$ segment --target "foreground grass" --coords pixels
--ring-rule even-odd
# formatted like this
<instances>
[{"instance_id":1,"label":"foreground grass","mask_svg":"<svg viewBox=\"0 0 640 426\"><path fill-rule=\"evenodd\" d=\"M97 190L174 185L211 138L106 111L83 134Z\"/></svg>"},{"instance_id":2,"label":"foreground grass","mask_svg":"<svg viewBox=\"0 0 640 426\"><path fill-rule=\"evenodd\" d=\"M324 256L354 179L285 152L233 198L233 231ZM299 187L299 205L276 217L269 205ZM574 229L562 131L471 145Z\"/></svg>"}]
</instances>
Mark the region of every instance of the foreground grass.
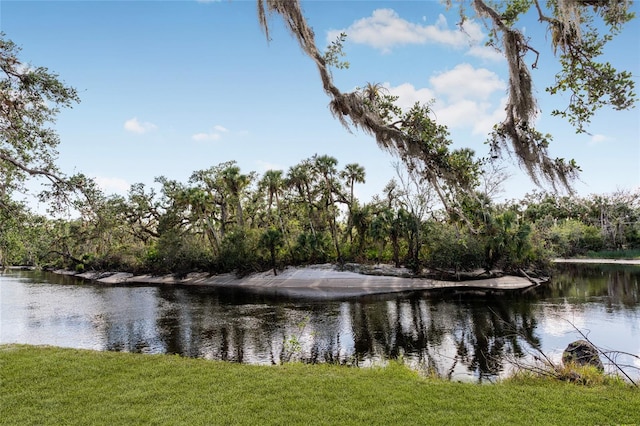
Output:
<instances>
[{"instance_id":1,"label":"foreground grass","mask_svg":"<svg viewBox=\"0 0 640 426\"><path fill-rule=\"evenodd\" d=\"M197 425L202 424L401 424L640 424L640 392L624 385L585 387L565 383L537 380L514 381L493 385L464 384L422 378L398 364L385 368L361 369L322 365L313 366L296 364L273 367L251 366L162 355L145 355L10 345L0 347L0 423L4 425L54 424L58 425L145 424Z\"/></svg>"}]
</instances>

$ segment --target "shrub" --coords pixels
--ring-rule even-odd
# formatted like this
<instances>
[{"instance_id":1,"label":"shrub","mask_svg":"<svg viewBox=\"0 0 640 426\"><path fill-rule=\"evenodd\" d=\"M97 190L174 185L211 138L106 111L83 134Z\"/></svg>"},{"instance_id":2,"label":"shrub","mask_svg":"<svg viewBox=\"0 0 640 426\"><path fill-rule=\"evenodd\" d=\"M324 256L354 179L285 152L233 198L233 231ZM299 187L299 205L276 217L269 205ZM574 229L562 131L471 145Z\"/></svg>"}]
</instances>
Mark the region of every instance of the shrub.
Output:
<instances>
[{"instance_id":1,"label":"shrub","mask_svg":"<svg viewBox=\"0 0 640 426\"><path fill-rule=\"evenodd\" d=\"M254 231L234 230L225 235L221 244L221 250L216 262L218 267L218 272L229 272L234 271L239 275L244 275L259 269L261 263L258 254L258 238Z\"/></svg>"},{"instance_id":2,"label":"shrub","mask_svg":"<svg viewBox=\"0 0 640 426\"><path fill-rule=\"evenodd\" d=\"M155 247L150 248L147 252L146 262L149 262L146 266L152 273L174 273L180 276L193 271L198 271L209 270L212 264L212 257L210 248L203 243L202 239L190 234L181 234L176 231L172 230L162 235L159 239Z\"/></svg>"},{"instance_id":3,"label":"shrub","mask_svg":"<svg viewBox=\"0 0 640 426\"><path fill-rule=\"evenodd\" d=\"M426 266L437 269L445 269L457 271L475 269L481 267L484 261L484 254L483 247L477 239L472 237L466 229L462 227L459 228L452 224L438 223L433 223L427 224L425 236L425 242L421 252Z\"/></svg>"},{"instance_id":4,"label":"shrub","mask_svg":"<svg viewBox=\"0 0 640 426\"><path fill-rule=\"evenodd\" d=\"M327 262L330 258L332 244L330 234L327 232L316 232L315 234L307 232L299 235L297 239L296 244L293 250L293 255L296 263L322 263Z\"/></svg>"},{"instance_id":5,"label":"shrub","mask_svg":"<svg viewBox=\"0 0 640 426\"><path fill-rule=\"evenodd\" d=\"M599 251L604 247L603 238L600 231L597 227L591 225L587 225L577 220L569 219L559 224L554 225L550 230L550 240L554 253L559 256L567 257L584 254L589 251Z\"/></svg>"}]
</instances>

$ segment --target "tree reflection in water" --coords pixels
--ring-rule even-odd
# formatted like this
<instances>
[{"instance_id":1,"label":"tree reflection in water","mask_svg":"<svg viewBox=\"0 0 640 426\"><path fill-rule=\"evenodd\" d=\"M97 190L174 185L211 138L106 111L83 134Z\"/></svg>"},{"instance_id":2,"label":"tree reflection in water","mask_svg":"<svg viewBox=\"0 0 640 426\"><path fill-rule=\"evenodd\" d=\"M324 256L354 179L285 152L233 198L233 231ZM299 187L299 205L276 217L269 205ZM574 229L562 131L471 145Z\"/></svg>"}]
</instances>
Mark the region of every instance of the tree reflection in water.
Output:
<instances>
[{"instance_id":1,"label":"tree reflection in water","mask_svg":"<svg viewBox=\"0 0 640 426\"><path fill-rule=\"evenodd\" d=\"M398 358L415 368L453 379L479 379L492 378L510 369L510 359L526 357L532 347L548 350L550 345L566 347L571 338L565 335L570 329L566 318L585 326L616 349L637 353L640 348L628 342L639 342L637 325L640 321L640 267L576 265L561 265L551 283L528 293L488 296L421 292L342 300L313 300L287 299L214 288L169 286L152 287L118 286L108 287L46 276L38 273L17 272L2 276L2 327L0 342L43 344L135 352L180 354L185 356L257 364L277 364L290 360L317 363L323 362L359 366L377 365Z\"/></svg>"},{"instance_id":2,"label":"tree reflection in water","mask_svg":"<svg viewBox=\"0 0 640 426\"><path fill-rule=\"evenodd\" d=\"M486 297L469 297L422 293L341 301L285 301L227 291L204 289L164 287L158 289L156 328L165 352L203 358L262 364L278 364L291 359L313 363L323 362L363 366L383 363L387 360L401 358L408 364L442 376L455 377L461 375L479 377L492 376L501 373L506 356L523 356L522 341L535 345L539 343L534 333L536 325L531 303L521 297L504 296ZM121 341L135 336L132 330L122 329L106 334ZM117 350L118 345L113 341L108 346Z\"/></svg>"}]
</instances>

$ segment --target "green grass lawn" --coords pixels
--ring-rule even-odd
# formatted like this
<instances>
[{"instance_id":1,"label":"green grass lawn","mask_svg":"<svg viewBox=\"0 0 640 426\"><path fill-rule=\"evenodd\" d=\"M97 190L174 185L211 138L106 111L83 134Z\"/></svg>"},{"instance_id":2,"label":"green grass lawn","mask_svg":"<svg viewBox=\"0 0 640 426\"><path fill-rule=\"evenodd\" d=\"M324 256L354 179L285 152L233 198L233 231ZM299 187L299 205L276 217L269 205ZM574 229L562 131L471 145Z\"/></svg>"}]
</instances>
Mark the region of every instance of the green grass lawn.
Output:
<instances>
[{"instance_id":1,"label":"green grass lawn","mask_svg":"<svg viewBox=\"0 0 640 426\"><path fill-rule=\"evenodd\" d=\"M252 366L163 355L146 355L13 345L0 346L0 425L123 425L150 424L154 425L271 424L359 424L372 425L417 424L424 425L462 424L591 425L640 424L640 391L622 384L588 387L545 380L509 381L493 385L457 383L425 378L397 364L384 368L361 369L337 366L290 364L279 366Z\"/></svg>"}]
</instances>

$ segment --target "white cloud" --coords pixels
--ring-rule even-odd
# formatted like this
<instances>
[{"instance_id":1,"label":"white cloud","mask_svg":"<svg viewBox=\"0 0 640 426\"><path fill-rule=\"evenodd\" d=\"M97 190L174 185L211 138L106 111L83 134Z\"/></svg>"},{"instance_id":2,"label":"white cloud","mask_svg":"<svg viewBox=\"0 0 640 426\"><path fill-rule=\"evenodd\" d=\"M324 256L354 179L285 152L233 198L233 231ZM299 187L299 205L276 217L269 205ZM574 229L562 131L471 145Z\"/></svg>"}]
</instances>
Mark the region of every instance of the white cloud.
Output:
<instances>
[{"instance_id":1,"label":"white cloud","mask_svg":"<svg viewBox=\"0 0 640 426\"><path fill-rule=\"evenodd\" d=\"M486 135L490 133L494 125L504 120L504 107L505 103L501 102L500 106L494 107L490 102L479 102L467 99L448 104L440 103L436 103L433 108L438 122L446 125L451 128L471 128L472 134L477 135Z\"/></svg>"},{"instance_id":2,"label":"white cloud","mask_svg":"<svg viewBox=\"0 0 640 426\"><path fill-rule=\"evenodd\" d=\"M445 16L440 15L434 25L423 25L412 23L403 19L392 9L377 9L368 17L357 20L352 25L345 29L335 30L330 30L327 35L327 42L329 43L335 40L341 32L347 33L349 41L356 43L369 45L386 53L393 47L398 45L435 43L457 48L479 43L483 38L482 28L474 21L470 20L465 22L461 29L449 29Z\"/></svg>"},{"instance_id":3,"label":"white cloud","mask_svg":"<svg viewBox=\"0 0 640 426\"><path fill-rule=\"evenodd\" d=\"M488 106L487 104L483 104L470 100L459 100L461 101L441 107L434 106L434 111L437 117L437 121L450 127L472 127L480 116L484 114Z\"/></svg>"},{"instance_id":4,"label":"white cloud","mask_svg":"<svg viewBox=\"0 0 640 426\"><path fill-rule=\"evenodd\" d=\"M485 35L480 24L473 20L465 20L459 29L456 30L456 34L460 31L467 36L459 42L460 46L464 43L466 45L476 45L484 39Z\"/></svg>"},{"instance_id":5,"label":"white cloud","mask_svg":"<svg viewBox=\"0 0 640 426\"><path fill-rule=\"evenodd\" d=\"M423 104L430 102L435 96L433 90L426 88L422 88L416 89L411 83L404 83L397 86L393 87L388 83L384 83L383 86L388 90L390 95L398 96L397 104L404 110L411 108L416 102Z\"/></svg>"},{"instance_id":6,"label":"white cloud","mask_svg":"<svg viewBox=\"0 0 640 426\"><path fill-rule=\"evenodd\" d=\"M488 135L493 129L494 125L503 121L506 117L505 109L507 101L507 97L506 96L500 100L500 104L491 111L491 107L490 106L482 111L483 113L474 120L472 133L478 135Z\"/></svg>"},{"instance_id":7,"label":"white cloud","mask_svg":"<svg viewBox=\"0 0 640 426\"><path fill-rule=\"evenodd\" d=\"M431 78L430 82L437 93L448 96L451 100L458 100L472 98L484 100L489 98L496 90L506 90L506 83L500 79L498 75L493 72L483 68L476 69L469 64L458 64L454 69L439 74Z\"/></svg>"},{"instance_id":8,"label":"white cloud","mask_svg":"<svg viewBox=\"0 0 640 426\"><path fill-rule=\"evenodd\" d=\"M193 135L192 134L192 139L196 141L215 141L220 139L221 135L217 133L209 132L211 133L197 133Z\"/></svg>"},{"instance_id":9,"label":"white cloud","mask_svg":"<svg viewBox=\"0 0 640 426\"><path fill-rule=\"evenodd\" d=\"M466 56L467 55L486 60L496 62L505 60L503 53L493 47L481 45L474 45L466 52Z\"/></svg>"},{"instance_id":10,"label":"white cloud","mask_svg":"<svg viewBox=\"0 0 640 426\"><path fill-rule=\"evenodd\" d=\"M257 166L256 167L257 171L261 172L265 172L269 170L282 170L286 172L286 168L280 165L274 163L270 163L262 160L258 160L253 163Z\"/></svg>"},{"instance_id":11,"label":"white cloud","mask_svg":"<svg viewBox=\"0 0 640 426\"><path fill-rule=\"evenodd\" d=\"M613 139L603 134L593 134L589 142L590 145L594 145L610 141Z\"/></svg>"},{"instance_id":12,"label":"white cloud","mask_svg":"<svg viewBox=\"0 0 640 426\"><path fill-rule=\"evenodd\" d=\"M220 125L215 125L212 130L213 131L207 132L203 132L197 133L192 135L192 139L196 141L215 141L220 140L222 136L221 133L226 133L230 130Z\"/></svg>"},{"instance_id":13,"label":"white cloud","mask_svg":"<svg viewBox=\"0 0 640 426\"><path fill-rule=\"evenodd\" d=\"M436 99L432 109L438 123L444 124L451 128L470 128L473 134L486 135L492 130L493 125L504 120L505 96L499 101L490 99L496 91L504 90L507 86L496 74L483 68L477 69L467 64L461 64L451 70L438 74L430 79L431 87L425 88L418 88L408 83L392 86L388 83L383 84L390 94L398 97L397 103L403 110L407 110L417 102L424 104Z\"/></svg>"},{"instance_id":14,"label":"white cloud","mask_svg":"<svg viewBox=\"0 0 640 426\"><path fill-rule=\"evenodd\" d=\"M141 122L136 118L138 117L134 117L125 121L124 125L124 129L134 133L143 134L157 129L157 126L155 124L148 122Z\"/></svg>"},{"instance_id":15,"label":"white cloud","mask_svg":"<svg viewBox=\"0 0 640 426\"><path fill-rule=\"evenodd\" d=\"M106 193L114 193L124 195L127 193L130 188L130 184L125 180L120 178L116 178L102 177L99 176L94 178L95 181L99 188Z\"/></svg>"}]
</instances>

